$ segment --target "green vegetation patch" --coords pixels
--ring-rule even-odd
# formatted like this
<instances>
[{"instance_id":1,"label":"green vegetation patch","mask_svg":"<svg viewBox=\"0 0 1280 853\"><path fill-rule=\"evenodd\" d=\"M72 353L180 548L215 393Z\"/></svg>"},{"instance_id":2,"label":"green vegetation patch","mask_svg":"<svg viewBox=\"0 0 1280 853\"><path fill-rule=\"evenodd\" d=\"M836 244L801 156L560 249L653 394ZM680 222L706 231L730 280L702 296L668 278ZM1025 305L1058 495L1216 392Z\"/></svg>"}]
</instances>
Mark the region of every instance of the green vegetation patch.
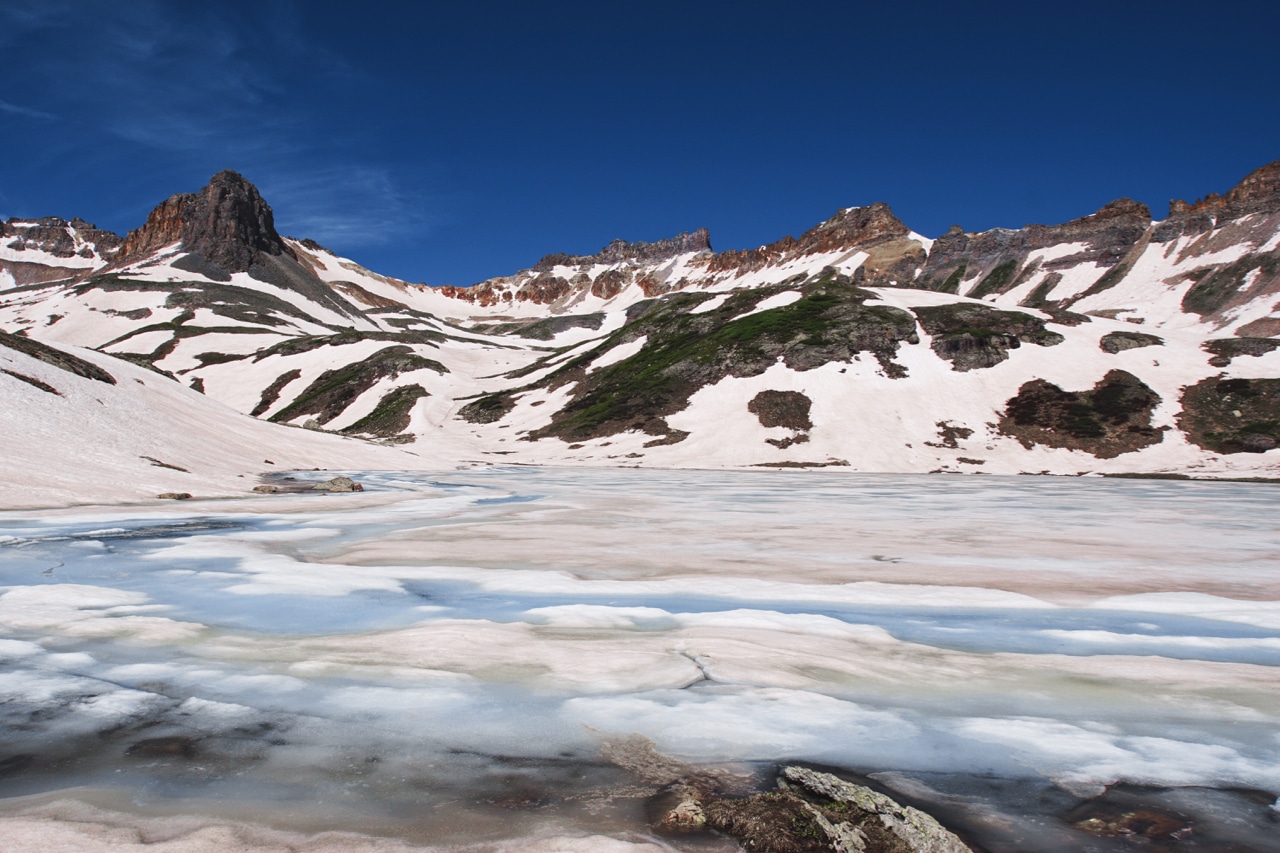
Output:
<instances>
[{"instance_id":1,"label":"green vegetation patch","mask_svg":"<svg viewBox=\"0 0 1280 853\"><path fill-rule=\"evenodd\" d=\"M779 361L796 370L809 370L831 362L846 362L863 352L875 357L889 377L905 376L906 369L892 360L901 342L917 342L916 325L910 313L892 307L870 303L875 295L852 284L848 278L827 273L808 283L791 282L735 293L715 310L691 315L690 310L708 299L706 294L674 294L635 312L632 321L589 352L575 358L532 387L557 387L576 381L574 400L554 416L551 424L529 435L531 439L553 436L577 442L632 429L659 435L670 432L662 418L684 408L695 391L729 376L742 377L757 376ZM630 358L588 373L586 367L607 350L646 336L646 346ZM802 297L790 304L749 314L762 300L787 291L799 291Z\"/></svg>"},{"instance_id":2,"label":"green vegetation patch","mask_svg":"<svg viewBox=\"0 0 1280 853\"><path fill-rule=\"evenodd\" d=\"M1023 307L1042 309L1048 305L1050 295L1053 290L1062 280L1063 276L1058 272L1051 272L1044 278L1020 304Z\"/></svg>"},{"instance_id":3,"label":"green vegetation patch","mask_svg":"<svg viewBox=\"0 0 1280 853\"><path fill-rule=\"evenodd\" d=\"M1111 370L1089 391L1066 391L1051 383L1038 379L1023 384L1017 395L1009 400L999 423L1000 433L1016 438L1027 448L1037 445L1082 450L1101 458L1111 458L1161 442L1162 431L1151 427L1151 415L1161 398L1137 377L1122 370Z\"/></svg>"},{"instance_id":4,"label":"green vegetation patch","mask_svg":"<svg viewBox=\"0 0 1280 853\"><path fill-rule=\"evenodd\" d=\"M516 399L509 393L498 393L483 396L462 407L459 412L460 417L469 422L478 424L493 423L501 419L516 407Z\"/></svg>"},{"instance_id":5,"label":"green vegetation patch","mask_svg":"<svg viewBox=\"0 0 1280 853\"><path fill-rule=\"evenodd\" d=\"M974 287L968 296L972 298L979 299L991 294L1002 293L1013 279L1018 267L1018 260L1009 260L998 265Z\"/></svg>"},{"instance_id":6,"label":"green vegetation patch","mask_svg":"<svg viewBox=\"0 0 1280 853\"><path fill-rule=\"evenodd\" d=\"M326 371L314 381L291 403L268 420L278 422L289 422L305 415L314 415L319 423L324 424L341 414L356 399L384 378L395 378L401 374L424 369L444 374L445 368L437 362L414 353L408 346L399 345L384 348L366 359Z\"/></svg>"},{"instance_id":7,"label":"green vegetation patch","mask_svg":"<svg viewBox=\"0 0 1280 853\"><path fill-rule=\"evenodd\" d=\"M1280 272L1280 258L1275 254L1265 255L1247 255L1234 262L1212 270L1199 270L1192 277L1195 282L1183 297L1181 304L1184 311L1205 315L1213 314L1226 307L1245 285L1247 277L1256 270L1260 270L1259 276L1274 280Z\"/></svg>"},{"instance_id":8,"label":"green vegetation patch","mask_svg":"<svg viewBox=\"0 0 1280 853\"><path fill-rule=\"evenodd\" d=\"M1181 399L1182 410L1178 417L1178 425L1189 441L1205 449L1224 454L1266 452L1280 445L1280 378L1246 379L1211 377L1186 388Z\"/></svg>"},{"instance_id":9,"label":"green vegetation patch","mask_svg":"<svg viewBox=\"0 0 1280 853\"><path fill-rule=\"evenodd\" d=\"M278 399L283 388L300 377L301 369L292 369L280 375L262 391L259 402L250 413L252 417L259 417L267 411Z\"/></svg>"},{"instance_id":10,"label":"green vegetation patch","mask_svg":"<svg viewBox=\"0 0 1280 853\"><path fill-rule=\"evenodd\" d=\"M412 410L417 401L429 395L421 385L413 384L395 388L384 395L373 412L343 430L344 434L359 435L372 435L384 438L394 437L405 432L410 424Z\"/></svg>"},{"instance_id":11,"label":"green vegetation patch","mask_svg":"<svg viewBox=\"0 0 1280 853\"><path fill-rule=\"evenodd\" d=\"M1113 288L1120 283L1129 270L1128 265L1118 262L1073 301L1077 301Z\"/></svg>"}]
</instances>

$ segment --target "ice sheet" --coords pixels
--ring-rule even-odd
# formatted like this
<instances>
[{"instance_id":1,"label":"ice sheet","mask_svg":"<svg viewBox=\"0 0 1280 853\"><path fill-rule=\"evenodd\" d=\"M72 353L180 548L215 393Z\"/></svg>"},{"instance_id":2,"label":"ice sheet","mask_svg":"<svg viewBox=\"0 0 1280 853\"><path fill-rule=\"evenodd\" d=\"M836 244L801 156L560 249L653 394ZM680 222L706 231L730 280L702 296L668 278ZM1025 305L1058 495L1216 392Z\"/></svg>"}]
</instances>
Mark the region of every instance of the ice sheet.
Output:
<instances>
[{"instance_id":1,"label":"ice sheet","mask_svg":"<svg viewBox=\"0 0 1280 853\"><path fill-rule=\"evenodd\" d=\"M569 805L606 782L569 781L558 767L594 768L599 738L643 734L671 755L712 764L808 760L868 773L983 775L1090 797L1113 783L1280 791L1279 575L1274 517L1280 495L1271 485L1041 478L940 478L835 474L480 468L434 474L364 473L365 494L228 501L191 510L111 507L0 514L0 717L10 754L31 756L31 768L0 780L7 797L84 785L181 795L196 814L251 791L280 804L327 797L377 814L421 812L421 803L448 802L454 840L474 841L484 819L465 804L535 797L561 804L541 815L503 816L498 836L529 850L557 832L599 849L645 849L637 817L609 816L606 831ZM8 818L20 837L61 839L70 827L41 813ZM997 794L979 803L1035 823ZM411 837L403 816L372 832Z\"/></svg>"}]
</instances>

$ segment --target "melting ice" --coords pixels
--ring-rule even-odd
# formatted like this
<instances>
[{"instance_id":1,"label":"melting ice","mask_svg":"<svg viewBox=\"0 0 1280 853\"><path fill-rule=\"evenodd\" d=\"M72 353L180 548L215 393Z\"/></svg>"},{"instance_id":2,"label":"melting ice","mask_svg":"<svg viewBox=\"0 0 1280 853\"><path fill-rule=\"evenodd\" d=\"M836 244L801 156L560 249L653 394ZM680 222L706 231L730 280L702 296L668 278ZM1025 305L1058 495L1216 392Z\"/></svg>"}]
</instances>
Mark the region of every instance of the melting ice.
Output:
<instances>
[{"instance_id":1,"label":"melting ice","mask_svg":"<svg viewBox=\"0 0 1280 853\"><path fill-rule=\"evenodd\" d=\"M745 774L779 761L812 761L866 776L942 815L989 850L1079 850L1071 809L1105 791L1145 785L1196 820L1203 844L1266 839L1280 782L1280 578L1279 491L1268 485L1115 480L527 469L495 467L428 476L360 473L362 495L290 495L165 507L125 507L0 514L0 790L12 832L55 832L90 808L104 827L127 812L139 827L164 815L196 813L297 831L345 829L427 843L734 850L725 840L660 841L644 836L643 785L597 757L601 740L641 733L681 760L737 767ZM51 801L78 785L78 805Z\"/></svg>"}]
</instances>

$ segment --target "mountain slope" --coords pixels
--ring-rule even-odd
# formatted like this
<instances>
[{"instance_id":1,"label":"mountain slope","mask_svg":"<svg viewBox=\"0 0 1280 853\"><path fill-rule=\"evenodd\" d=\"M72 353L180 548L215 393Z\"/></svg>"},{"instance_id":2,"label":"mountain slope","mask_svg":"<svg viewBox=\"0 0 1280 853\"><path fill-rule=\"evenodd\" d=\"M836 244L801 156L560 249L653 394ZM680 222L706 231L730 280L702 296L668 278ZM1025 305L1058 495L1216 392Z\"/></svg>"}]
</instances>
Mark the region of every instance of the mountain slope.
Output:
<instances>
[{"instance_id":1,"label":"mountain slope","mask_svg":"<svg viewBox=\"0 0 1280 853\"><path fill-rule=\"evenodd\" d=\"M259 422L143 368L93 351L58 348L0 333L0 434L4 435L5 461L0 473L8 507L33 507L153 499L161 493L189 493L197 496L245 493L257 484L256 472L317 467L374 468L424 468L422 459L388 448L303 430L290 430Z\"/></svg>"},{"instance_id":2,"label":"mountain slope","mask_svg":"<svg viewBox=\"0 0 1280 853\"><path fill-rule=\"evenodd\" d=\"M614 242L592 256L548 255L530 269L465 288L433 288L378 275L307 240L278 236L268 204L242 176L223 171L198 193L173 196L111 252L88 250L80 273L0 290L0 327L46 341L95 348L147 365L254 417L401 443L443 459L686 466L823 465L883 471L1271 473L1280 450L1280 161L1259 169L1224 195L1171 206L1169 218L1155 223L1144 205L1123 199L1069 223L968 233L957 227L933 241L910 230L883 203L845 209L801 235L749 250L713 251L705 229L654 243Z\"/></svg>"}]
</instances>

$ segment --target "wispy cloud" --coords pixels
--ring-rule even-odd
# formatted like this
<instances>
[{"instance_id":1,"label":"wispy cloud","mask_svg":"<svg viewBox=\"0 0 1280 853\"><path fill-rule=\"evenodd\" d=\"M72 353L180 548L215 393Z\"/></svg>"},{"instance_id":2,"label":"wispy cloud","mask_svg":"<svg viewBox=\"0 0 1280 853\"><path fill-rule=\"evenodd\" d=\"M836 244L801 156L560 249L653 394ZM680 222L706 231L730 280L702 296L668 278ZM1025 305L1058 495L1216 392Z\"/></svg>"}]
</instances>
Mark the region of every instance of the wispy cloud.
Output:
<instances>
[{"instance_id":1,"label":"wispy cloud","mask_svg":"<svg viewBox=\"0 0 1280 853\"><path fill-rule=\"evenodd\" d=\"M382 168L343 166L270 177L263 180L260 187L276 214L277 226L284 232L300 237L308 237L334 246L377 245L389 243L430 229L437 217L427 212L423 197L410 195L390 171Z\"/></svg>"},{"instance_id":2,"label":"wispy cloud","mask_svg":"<svg viewBox=\"0 0 1280 853\"><path fill-rule=\"evenodd\" d=\"M418 175L402 176L363 136L369 130L343 124L341 117L319 107L325 91L373 84L344 58L307 37L304 5L295 0L202 5L143 0L112 3L75 0L6 0L0 6L0 42L24 71L19 91L44 95L36 102L58 114L0 100L0 112L36 119L62 118L74 130L44 148L76 138L97 154L114 147L119 161L138 163L142 169L184 172L235 168L257 183L276 211L279 227L297 235L341 245L385 243L427 230L435 220L426 207L440 200L409 192ZM50 81L90 81L73 87Z\"/></svg>"},{"instance_id":3,"label":"wispy cloud","mask_svg":"<svg viewBox=\"0 0 1280 853\"><path fill-rule=\"evenodd\" d=\"M44 120L56 120L57 116L47 112L11 103L4 100L0 100L0 112L32 118Z\"/></svg>"}]
</instances>

